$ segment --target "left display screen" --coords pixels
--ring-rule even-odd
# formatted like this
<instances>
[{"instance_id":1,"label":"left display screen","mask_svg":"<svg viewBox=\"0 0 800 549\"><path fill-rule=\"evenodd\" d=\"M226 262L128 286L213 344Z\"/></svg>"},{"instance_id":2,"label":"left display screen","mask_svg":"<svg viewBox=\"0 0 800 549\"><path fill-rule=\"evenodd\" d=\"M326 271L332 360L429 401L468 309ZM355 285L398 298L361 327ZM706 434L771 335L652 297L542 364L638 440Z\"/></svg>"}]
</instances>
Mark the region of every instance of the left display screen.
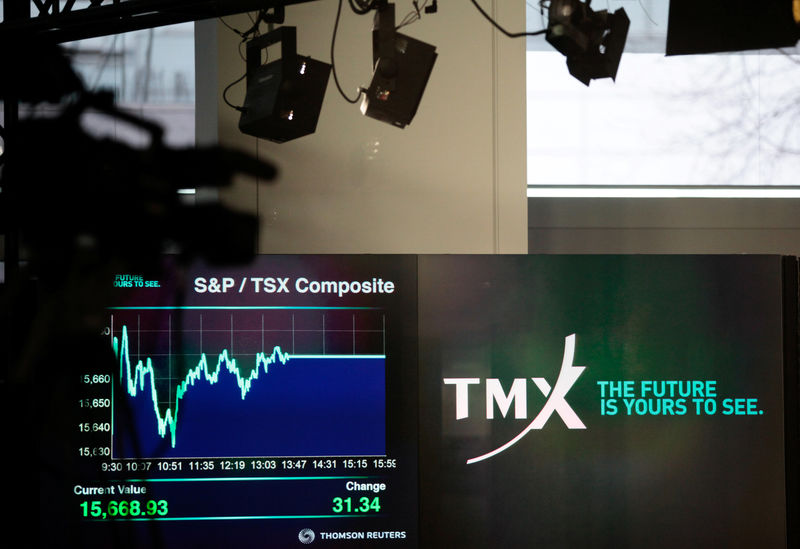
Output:
<instances>
[{"instance_id":1,"label":"left display screen","mask_svg":"<svg viewBox=\"0 0 800 549\"><path fill-rule=\"evenodd\" d=\"M55 515L68 517L75 542L85 547L132 546L218 547L222 544L243 547L288 547L323 541L329 546L361 539L373 546L417 547L417 450L416 259L412 257L267 256L244 268L168 267L161 274L119 273L110 282L116 299L103 311L106 321L98 340L109 350L107 360L80 363L72 414L76 475L61 479L60 495L50 504Z\"/></svg>"}]
</instances>

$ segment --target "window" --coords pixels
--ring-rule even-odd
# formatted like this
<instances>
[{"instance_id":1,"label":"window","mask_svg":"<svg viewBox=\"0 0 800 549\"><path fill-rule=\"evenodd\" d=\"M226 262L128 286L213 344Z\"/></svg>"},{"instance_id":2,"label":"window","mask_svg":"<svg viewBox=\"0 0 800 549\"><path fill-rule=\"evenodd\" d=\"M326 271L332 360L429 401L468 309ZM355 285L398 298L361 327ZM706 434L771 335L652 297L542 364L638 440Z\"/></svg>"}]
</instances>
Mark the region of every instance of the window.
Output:
<instances>
[{"instance_id":1,"label":"window","mask_svg":"<svg viewBox=\"0 0 800 549\"><path fill-rule=\"evenodd\" d=\"M94 38L61 44L71 57L74 70L80 75L86 87L92 90L106 89L114 91L117 106L158 123L164 128L164 140L170 146L192 146L195 141L195 86L194 23L184 23L121 34ZM94 134L109 135L132 144L141 144L146 136L138 135L137 131L97 115L90 114L85 117L84 127ZM89 9L89 0L77 0L71 9L76 12ZM46 106L38 106L36 113L46 115L53 110ZM4 1L0 0L0 23L4 18ZM19 114L23 117L32 114L22 105ZM38 16L38 8L31 5L31 16ZM0 112L0 125L3 116Z\"/></svg>"},{"instance_id":2,"label":"window","mask_svg":"<svg viewBox=\"0 0 800 549\"><path fill-rule=\"evenodd\" d=\"M665 0L609 1L592 8L615 10L624 6L632 24L616 80L594 80L588 88L569 74L564 58L542 38L529 38L527 56L528 196L609 196L675 197L679 196L800 197L796 174L800 172L800 105L796 100L796 86L800 78L800 51L796 49L709 55L664 57L669 2ZM544 25L539 10L528 3L528 28L533 30Z\"/></svg>"},{"instance_id":3,"label":"window","mask_svg":"<svg viewBox=\"0 0 800 549\"><path fill-rule=\"evenodd\" d=\"M195 141L195 94L194 23L185 23L109 36L95 38L64 44L72 57L74 69L80 74L86 87L92 90L106 89L113 90L119 107L156 122L164 128L164 142L171 146L192 146ZM87 130L97 134L112 135L117 139L136 144L146 136L139 136L134 130L97 115L89 115L83 123Z\"/></svg>"}]
</instances>

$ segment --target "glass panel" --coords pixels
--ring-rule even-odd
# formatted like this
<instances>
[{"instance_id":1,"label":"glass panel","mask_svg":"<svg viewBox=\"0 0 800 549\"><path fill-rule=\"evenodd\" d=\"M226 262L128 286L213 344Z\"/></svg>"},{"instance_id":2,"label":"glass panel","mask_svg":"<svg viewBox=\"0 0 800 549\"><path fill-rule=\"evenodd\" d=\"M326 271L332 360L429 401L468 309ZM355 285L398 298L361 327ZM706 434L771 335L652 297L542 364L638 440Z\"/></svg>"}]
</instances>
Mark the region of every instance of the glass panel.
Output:
<instances>
[{"instance_id":1,"label":"glass panel","mask_svg":"<svg viewBox=\"0 0 800 549\"><path fill-rule=\"evenodd\" d=\"M665 0L605 1L591 7L615 11L623 6L632 23L615 82L609 79L593 80L588 88L569 74L565 58L540 36L527 39L527 69L528 185L541 187L620 186L768 187L794 186L800 167L800 109L794 89L800 78L800 50L767 50L755 52L664 57L669 3ZM546 16L541 16L538 1L527 2L527 26L530 31L546 27Z\"/></svg>"}]
</instances>

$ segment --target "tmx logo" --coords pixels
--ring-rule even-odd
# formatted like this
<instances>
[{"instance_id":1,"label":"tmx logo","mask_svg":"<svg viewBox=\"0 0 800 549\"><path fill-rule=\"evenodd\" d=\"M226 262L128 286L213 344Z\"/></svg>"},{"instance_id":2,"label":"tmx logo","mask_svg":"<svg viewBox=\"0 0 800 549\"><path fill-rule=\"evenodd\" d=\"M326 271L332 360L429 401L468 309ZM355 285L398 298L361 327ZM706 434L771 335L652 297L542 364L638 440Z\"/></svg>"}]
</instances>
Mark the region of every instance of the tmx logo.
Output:
<instances>
[{"instance_id":1,"label":"tmx logo","mask_svg":"<svg viewBox=\"0 0 800 549\"><path fill-rule=\"evenodd\" d=\"M567 393L585 370L585 366L574 366L575 334L565 337L565 348L560 372L555 385L552 389L547 381L539 376L531 378L537 387L548 399L541 410L527 427L506 443L490 452L467 460L467 465L491 458L503 452L518 442L531 430L542 429L554 412L558 414L569 429L586 429L585 425L565 399ZM526 378L515 379L508 393L505 393L498 379L486 379L486 419L494 419L494 404L496 403L501 413L505 418L513 401L515 418L527 418L527 407ZM444 385L456 385L456 420L468 418L468 385L480 384L480 378L443 378Z\"/></svg>"}]
</instances>

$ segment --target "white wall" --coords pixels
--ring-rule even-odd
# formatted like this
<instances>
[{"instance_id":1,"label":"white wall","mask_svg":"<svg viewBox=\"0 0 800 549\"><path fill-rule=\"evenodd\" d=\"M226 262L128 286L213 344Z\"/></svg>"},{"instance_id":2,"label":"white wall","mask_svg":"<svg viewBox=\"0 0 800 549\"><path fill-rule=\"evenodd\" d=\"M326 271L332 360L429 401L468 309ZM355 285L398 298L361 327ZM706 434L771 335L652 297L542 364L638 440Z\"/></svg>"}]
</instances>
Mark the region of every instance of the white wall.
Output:
<instances>
[{"instance_id":1,"label":"white wall","mask_svg":"<svg viewBox=\"0 0 800 549\"><path fill-rule=\"evenodd\" d=\"M468 2L443 0L437 14L424 14L422 20L402 29L408 35L437 46L438 57L415 120L402 130L363 116L357 106L346 103L338 94L331 78L316 133L281 145L242 135L237 128L239 113L222 104L221 89L244 73L244 64L238 53L239 36L218 24L219 143L240 148L277 164L281 173L275 184L240 179L232 190L221 192L222 201L241 209L258 212L262 222L258 252L266 253L527 253L527 214L525 166L525 41L503 38ZM340 82L351 97L357 86L367 86L371 77L371 15L357 16L344 4L336 46L336 61ZM287 8L285 24L298 26L298 52L329 63L331 37L338 1L318 0ZM524 3L495 0L483 3L505 27L524 29ZM243 104L244 84L233 87L228 96L233 104ZM396 0L398 22L411 8L411 1ZM225 19L238 30L248 27L245 15Z\"/></svg>"}]
</instances>

